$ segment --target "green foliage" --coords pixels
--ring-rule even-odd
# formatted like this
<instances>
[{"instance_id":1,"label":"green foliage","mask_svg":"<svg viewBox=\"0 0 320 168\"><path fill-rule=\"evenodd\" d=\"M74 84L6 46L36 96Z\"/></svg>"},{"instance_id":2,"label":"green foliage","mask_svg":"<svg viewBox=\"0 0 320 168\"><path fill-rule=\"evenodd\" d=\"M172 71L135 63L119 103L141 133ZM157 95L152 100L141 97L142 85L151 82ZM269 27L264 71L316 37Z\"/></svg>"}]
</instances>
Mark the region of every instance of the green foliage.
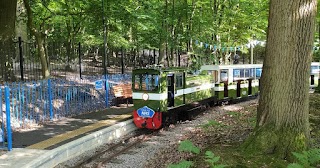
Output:
<instances>
[{"instance_id":1,"label":"green foliage","mask_svg":"<svg viewBox=\"0 0 320 168\"><path fill-rule=\"evenodd\" d=\"M211 151L206 151L205 156L206 154L205 158L206 156L206 162L207 162L209 163L211 168L222 168L226 167L226 165L218 164L216 163L218 162L220 158L219 156L215 156L213 152Z\"/></svg>"},{"instance_id":2,"label":"green foliage","mask_svg":"<svg viewBox=\"0 0 320 168\"><path fill-rule=\"evenodd\" d=\"M239 117L241 114L240 112L230 111L226 113L229 114L227 115Z\"/></svg>"},{"instance_id":3,"label":"green foliage","mask_svg":"<svg viewBox=\"0 0 320 168\"><path fill-rule=\"evenodd\" d=\"M301 153L292 152L296 159L297 159L298 163L293 163L288 165L288 168L298 168L302 167L305 168L309 168L317 166L320 162L320 149L310 149L312 150L304 151Z\"/></svg>"},{"instance_id":4,"label":"green foliage","mask_svg":"<svg viewBox=\"0 0 320 168\"><path fill-rule=\"evenodd\" d=\"M303 166L297 163L291 163L293 164L289 164L288 167L289 168L305 168Z\"/></svg>"},{"instance_id":5,"label":"green foliage","mask_svg":"<svg viewBox=\"0 0 320 168\"><path fill-rule=\"evenodd\" d=\"M181 142L178 149L180 151L186 152L190 152L196 154L200 154L200 149L193 144L190 140L185 140ZM220 158L219 156L215 156L213 152L209 151L206 151L205 154L206 162L209 163L210 167L213 168L223 168L227 166L225 165L220 164L216 163L218 162ZM193 166L195 164L191 161L187 161L183 160L182 161L176 164L171 164L167 167L170 168L188 168Z\"/></svg>"},{"instance_id":6,"label":"green foliage","mask_svg":"<svg viewBox=\"0 0 320 168\"><path fill-rule=\"evenodd\" d=\"M253 128L256 124L257 119L254 117L250 117L248 120L249 123Z\"/></svg>"},{"instance_id":7,"label":"green foliage","mask_svg":"<svg viewBox=\"0 0 320 168\"><path fill-rule=\"evenodd\" d=\"M193 166L194 165L192 161L186 161L184 160L176 164L171 164L167 167L170 168L189 168Z\"/></svg>"},{"instance_id":8,"label":"green foliage","mask_svg":"<svg viewBox=\"0 0 320 168\"><path fill-rule=\"evenodd\" d=\"M200 127L205 128L214 127L212 126L217 127L221 127L225 125L214 120L209 120L208 123L205 124Z\"/></svg>"},{"instance_id":9,"label":"green foliage","mask_svg":"<svg viewBox=\"0 0 320 168\"><path fill-rule=\"evenodd\" d=\"M200 153L200 149L193 144L190 140L184 140L186 141L182 141L179 146L178 149L179 151L184 152L190 152L195 154L199 154Z\"/></svg>"},{"instance_id":10,"label":"green foliage","mask_svg":"<svg viewBox=\"0 0 320 168\"><path fill-rule=\"evenodd\" d=\"M319 62L320 60L320 50L315 50L313 54L313 61L315 62Z\"/></svg>"},{"instance_id":11,"label":"green foliage","mask_svg":"<svg viewBox=\"0 0 320 168\"><path fill-rule=\"evenodd\" d=\"M264 40L266 35L268 8L268 2L264 0L250 1L251 0L235 1L214 1L209 0L195 1L188 0L184 1L151 0L147 1L124 0L120 1L112 0L105 1L103 6L101 0L94 0L88 1L82 0L68 1L58 0L54 1L50 0L45 1L35 0L30 1L32 10L34 14L34 24L47 34L49 40L63 42L70 41L74 43L80 42L87 46L101 47L103 44L103 16L105 16L105 20L107 31L107 39L108 47L115 49L126 48L152 48L159 49L161 45L166 44L169 52L171 49L186 51L187 42L193 42L188 51L195 56L188 55L194 65L192 65L196 70L202 63L213 63L217 57L226 54L221 51L213 54L211 49L195 44L195 40L205 43L218 46L227 47L245 45L255 34L255 39L260 40ZM257 15L252 15L252 13L260 13Z\"/></svg>"}]
</instances>

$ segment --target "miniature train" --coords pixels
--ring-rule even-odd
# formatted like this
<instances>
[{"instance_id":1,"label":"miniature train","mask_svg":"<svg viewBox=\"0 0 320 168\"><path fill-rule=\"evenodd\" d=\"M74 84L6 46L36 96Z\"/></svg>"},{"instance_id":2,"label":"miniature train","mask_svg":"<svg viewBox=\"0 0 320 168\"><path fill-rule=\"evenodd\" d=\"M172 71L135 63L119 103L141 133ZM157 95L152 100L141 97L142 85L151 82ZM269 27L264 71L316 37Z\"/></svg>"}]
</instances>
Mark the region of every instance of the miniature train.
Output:
<instances>
[{"instance_id":1,"label":"miniature train","mask_svg":"<svg viewBox=\"0 0 320 168\"><path fill-rule=\"evenodd\" d=\"M160 129L164 121L164 116L169 112L173 113L193 107L199 104L209 103L214 104L224 101L246 98L252 96L256 96L259 92L259 82L262 72L262 64L238 64L236 65L203 65L199 71L191 73L186 68L165 68L157 67L138 69L133 70L132 77L132 97L134 106L133 119L135 124L138 128L155 129ZM309 79L311 88L317 87L319 75L320 63L313 62L311 66L311 74Z\"/></svg>"}]
</instances>

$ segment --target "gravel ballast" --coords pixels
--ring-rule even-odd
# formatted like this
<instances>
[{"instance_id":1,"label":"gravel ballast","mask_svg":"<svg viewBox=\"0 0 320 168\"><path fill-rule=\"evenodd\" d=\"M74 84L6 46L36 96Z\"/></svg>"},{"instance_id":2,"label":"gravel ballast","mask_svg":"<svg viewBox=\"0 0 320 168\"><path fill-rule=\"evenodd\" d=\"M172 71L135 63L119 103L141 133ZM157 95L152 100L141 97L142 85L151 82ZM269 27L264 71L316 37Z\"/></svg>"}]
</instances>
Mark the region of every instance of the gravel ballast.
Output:
<instances>
[{"instance_id":1,"label":"gravel ballast","mask_svg":"<svg viewBox=\"0 0 320 168\"><path fill-rule=\"evenodd\" d=\"M197 132L201 129L200 126L206 124L210 120L214 119L230 111L237 111L245 106L251 105L257 103L257 99L256 99L234 104L222 106L217 106L209 109L202 114L198 115L194 120L190 121L186 121L171 125L167 128L160 130L158 134L152 137L148 140L142 143L131 149L126 153L119 156L117 158L113 163L108 163L102 167L115 168L139 168L143 167L148 168L156 168L167 167L169 163L178 162L179 157L170 157L171 154L176 154L178 145L181 141L196 135L198 136ZM102 147L95 150L89 151L79 157L76 158L55 167L63 168L61 167L73 167L76 163L85 158L94 155L95 151L101 150L106 147ZM201 148L203 144L201 144L201 137L197 137L199 143L196 142L197 146ZM207 139L203 139L204 142Z\"/></svg>"}]
</instances>

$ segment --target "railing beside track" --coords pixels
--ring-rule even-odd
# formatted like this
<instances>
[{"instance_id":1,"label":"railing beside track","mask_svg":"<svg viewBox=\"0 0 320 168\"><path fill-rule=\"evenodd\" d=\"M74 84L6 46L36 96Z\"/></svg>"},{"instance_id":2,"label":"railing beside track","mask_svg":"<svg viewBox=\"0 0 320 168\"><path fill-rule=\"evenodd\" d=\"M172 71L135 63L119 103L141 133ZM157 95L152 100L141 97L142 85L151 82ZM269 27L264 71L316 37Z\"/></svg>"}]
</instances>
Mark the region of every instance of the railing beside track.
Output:
<instances>
[{"instance_id":1,"label":"railing beside track","mask_svg":"<svg viewBox=\"0 0 320 168\"><path fill-rule=\"evenodd\" d=\"M3 133L0 133L0 137L2 137L2 141L0 141L0 148L7 148L11 151L12 147L11 136L10 129L28 128L35 124L40 124L65 117L73 116L95 111L102 110L110 106L114 97L113 93L110 91L113 86L122 83L131 83L131 75L125 74L116 74L118 75L98 76L89 76L81 78L59 79L55 78L37 81L12 83L6 83L0 87L0 109L2 109L0 117L0 127ZM97 80L107 81L107 86L105 83L102 89L96 89L95 84Z\"/></svg>"}]
</instances>

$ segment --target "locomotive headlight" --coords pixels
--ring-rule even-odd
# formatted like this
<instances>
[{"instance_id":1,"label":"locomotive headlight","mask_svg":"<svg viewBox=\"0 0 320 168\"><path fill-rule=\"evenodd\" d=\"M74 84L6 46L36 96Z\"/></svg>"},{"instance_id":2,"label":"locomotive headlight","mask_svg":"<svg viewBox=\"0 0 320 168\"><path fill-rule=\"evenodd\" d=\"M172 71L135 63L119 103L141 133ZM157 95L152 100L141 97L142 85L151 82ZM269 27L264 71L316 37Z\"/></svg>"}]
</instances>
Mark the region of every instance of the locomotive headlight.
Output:
<instances>
[{"instance_id":1,"label":"locomotive headlight","mask_svg":"<svg viewBox=\"0 0 320 168\"><path fill-rule=\"evenodd\" d=\"M145 100L145 101L149 99L149 95L146 93L145 93L142 95L142 99Z\"/></svg>"}]
</instances>

